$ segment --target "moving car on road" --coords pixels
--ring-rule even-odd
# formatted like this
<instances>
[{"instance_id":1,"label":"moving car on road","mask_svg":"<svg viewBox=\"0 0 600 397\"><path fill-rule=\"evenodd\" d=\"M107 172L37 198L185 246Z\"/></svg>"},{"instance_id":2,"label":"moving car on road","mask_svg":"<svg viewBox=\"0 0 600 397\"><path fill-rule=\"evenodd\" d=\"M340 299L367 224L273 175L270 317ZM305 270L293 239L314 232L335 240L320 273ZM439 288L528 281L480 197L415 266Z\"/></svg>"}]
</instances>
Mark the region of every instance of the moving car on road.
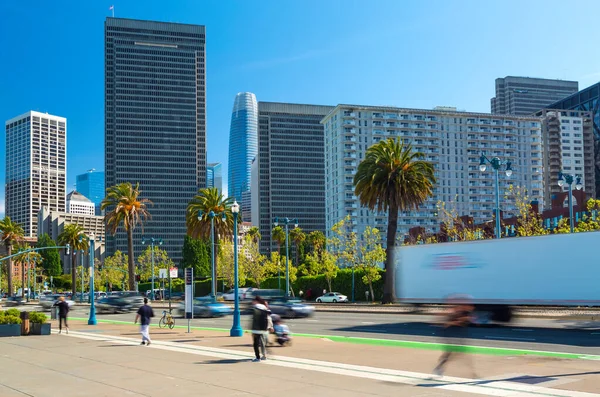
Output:
<instances>
[{"instance_id":1,"label":"moving car on road","mask_svg":"<svg viewBox=\"0 0 600 397\"><path fill-rule=\"evenodd\" d=\"M40 298L39 304L42 308L43 310L47 310L49 311L58 300L60 296L64 296L65 295L55 294L49 294L47 295L41 295ZM69 299L65 299L65 300L70 308L71 307L76 303L74 301Z\"/></svg>"},{"instance_id":2,"label":"moving car on road","mask_svg":"<svg viewBox=\"0 0 600 397\"><path fill-rule=\"evenodd\" d=\"M208 318L213 317L222 317L227 315L232 314L233 310L230 306L219 302L213 302L209 299L203 298L195 298L193 302L193 313L194 317ZM185 314L185 303L180 303L175 311L177 315L184 316Z\"/></svg>"},{"instance_id":3,"label":"moving car on road","mask_svg":"<svg viewBox=\"0 0 600 397\"><path fill-rule=\"evenodd\" d=\"M270 311L271 309L272 314L276 314L284 318L288 318L309 317L314 314L314 306L304 304L299 300L291 298L288 299L284 298L273 298L268 303Z\"/></svg>"},{"instance_id":4,"label":"moving car on road","mask_svg":"<svg viewBox=\"0 0 600 397\"><path fill-rule=\"evenodd\" d=\"M332 292L324 294L316 299L316 302L321 303L333 303L344 302L348 302L348 297L337 292Z\"/></svg>"},{"instance_id":5,"label":"moving car on road","mask_svg":"<svg viewBox=\"0 0 600 397\"><path fill-rule=\"evenodd\" d=\"M235 296L234 289L230 289L230 290L223 294L222 296L224 301L233 301L235 300ZM238 291L238 296L240 300L244 299L244 295L252 288L239 288Z\"/></svg>"},{"instance_id":6,"label":"moving car on road","mask_svg":"<svg viewBox=\"0 0 600 397\"><path fill-rule=\"evenodd\" d=\"M96 305L96 309L98 313L113 313L111 314L123 313L131 311L133 307L131 302L125 298L117 296L108 296L110 297L103 298L97 301Z\"/></svg>"}]
</instances>

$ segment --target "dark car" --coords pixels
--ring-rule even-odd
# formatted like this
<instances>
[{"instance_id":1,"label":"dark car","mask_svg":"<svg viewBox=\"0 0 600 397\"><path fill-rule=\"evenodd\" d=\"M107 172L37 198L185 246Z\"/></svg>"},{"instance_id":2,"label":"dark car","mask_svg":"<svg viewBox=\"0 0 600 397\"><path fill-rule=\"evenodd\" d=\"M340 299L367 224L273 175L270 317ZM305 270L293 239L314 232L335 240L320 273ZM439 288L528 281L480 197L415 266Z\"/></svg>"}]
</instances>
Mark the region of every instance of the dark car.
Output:
<instances>
[{"instance_id":1,"label":"dark car","mask_svg":"<svg viewBox=\"0 0 600 397\"><path fill-rule=\"evenodd\" d=\"M111 313L115 314L118 313L122 313L131 311L133 307L131 302L125 298L116 296L112 296L100 299L96 304L96 309L98 313Z\"/></svg>"},{"instance_id":2,"label":"dark car","mask_svg":"<svg viewBox=\"0 0 600 397\"><path fill-rule=\"evenodd\" d=\"M269 307L272 313L280 316L284 318L288 318L309 317L314 314L314 306L304 304L302 301L295 299L276 298L269 301Z\"/></svg>"}]
</instances>

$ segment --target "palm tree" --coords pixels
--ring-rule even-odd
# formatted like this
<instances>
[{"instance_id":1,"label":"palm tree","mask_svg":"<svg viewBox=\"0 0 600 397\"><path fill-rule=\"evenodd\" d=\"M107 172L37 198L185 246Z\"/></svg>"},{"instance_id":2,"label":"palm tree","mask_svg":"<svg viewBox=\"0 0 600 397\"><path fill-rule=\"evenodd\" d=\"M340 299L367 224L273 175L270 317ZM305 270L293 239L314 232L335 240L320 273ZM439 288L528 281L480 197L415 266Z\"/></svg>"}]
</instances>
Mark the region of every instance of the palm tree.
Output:
<instances>
[{"instance_id":1,"label":"palm tree","mask_svg":"<svg viewBox=\"0 0 600 397\"><path fill-rule=\"evenodd\" d=\"M2 241L5 245L7 250L7 256L10 256L12 253L12 247L14 243L20 240L24 236L24 232L22 227L18 223L14 222L7 216L2 220L0 222L0 231L2 231L1 237ZM13 292L13 288L12 275L13 277L12 259L8 259L7 275L8 291L8 295L12 296Z\"/></svg>"},{"instance_id":2,"label":"palm tree","mask_svg":"<svg viewBox=\"0 0 600 397\"><path fill-rule=\"evenodd\" d=\"M14 247L15 252L16 256L14 258L14 262L20 266L21 272L21 289L22 293L21 296L24 297L25 281L25 265L27 262L28 257L28 253L21 253L31 248L28 243L22 241L18 241Z\"/></svg>"},{"instance_id":3,"label":"palm tree","mask_svg":"<svg viewBox=\"0 0 600 397\"><path fill-rule=\"evenodd\" d=\"M277 251L280 255L281 253L281 247L285 242L286 237L284 229L280 226L277 226L272 229L272 240L276 243L278 247Z\"/></svg>"},{"instance_id":4,"label":"palm tree","mask_svg":"<svg viewBox=\"0 0 600 397\"><path fill-rule=\"evenodd\" d=\"M389 138L372 145L366 152L365 158L359 165L354 180L355 194L359 199L362 206L377 211L388 211L387 241L386 250L386 273L383 298L382 303L392 303L395 298L394 249L395 251L398 216L399 211L405 211L418 208L428 197L432 196L433 187L436 182L434 171L434 167L431 163L421 160L426 156L422 153L414 150L410 144L404 145L402 141Z\"/></svg>"},{"instance_id":5,"label":"palm tree","mask_svg":"<svg viewBox=\"0 0 600 397\"><path fill-rule=\"evenodd\" d=\"M76 252L80 250L89 250L89 242L87 237L84 232L84 228L82 226L75 224L66 224L58 237L58 243L63 246L69 245L71 252L71 269L72 289L73 295L75 294L76 278Z\"/></svg>"},{"instance_id":6,"label":"palm tree","mask_svg":"<svg viewBox=\"0 0 600 397\"><path fill-rule=\"evenodd\" d=\"M197 195L188 203L186 216L187 234L194 238L201 238L209 241L211 237L211 221L209 215L210 211L213 211L214 215L213 221L214 225L214 235L212 240L217 248L219 239L231 238L233 234L233 216L231 209L234 199L228 198L221 194L217 188L204 188L199 190ZM217 291L217 281L215 276L213 287L213 291ZM217 266L217 255L215 252L215 273ZM221 216L225 213L225 219ZM198 220L199 213L201 216Z\"/></svg>"},{"instance_id":7,"label":"palm tree","mask_svg":"<svg viewBox=\"0 0 600 397\"><path fill-rule=\"evenodd\" d=\"M322 250L324 248L326 240L326 238L323 232L319 231L314 231L308 234L308 241L310 242L313 247L313 252L317 253L317 254L320 260L321 256Z\"/></svg>"},{"instance_id":8,"label":"palm tree","mask_svg":"<svg viewBox=\"0 0 600 397\"><path fill-rule=\"evenodd\" d=\"M258 227L254 226L247 231L247 235L251 238L253 242L258 243L259 239L260 241L262 237L261 235Z\"/></svg>"},{"instance_id":9,"label":"palm tree","mask_svg":"<svg viewBox=\"0 0 600 397\"><path fill-rule=\"evenodd\" d=\"M105 220L108 228L111 234L115 235L121 223L127 232L128 248L128 256L129 290L135 290L135 268L133 242L133 231L138 224L143 226L143 222L152 217L147 209L147 204L153 204L149 199L140 199L139 182L134 186L129 182L125 182L111 187L107 189L107 195L101 203L101 210L108 208L111 210L105 216Z\"/></svg>"},{"instance_id":10,"label":"palm tree","mask_svg":"<svg viewBox=\"0 0 600 397\"><path fill-rule=\"evenodd\" d=\"M299 250L300 246L306 239L306 235L302 230L301 228L297 227L296 227L289 232L290 237L294 243L295 247L295 256L296 266L299 266Z\"/></svg>"}]
</instances>

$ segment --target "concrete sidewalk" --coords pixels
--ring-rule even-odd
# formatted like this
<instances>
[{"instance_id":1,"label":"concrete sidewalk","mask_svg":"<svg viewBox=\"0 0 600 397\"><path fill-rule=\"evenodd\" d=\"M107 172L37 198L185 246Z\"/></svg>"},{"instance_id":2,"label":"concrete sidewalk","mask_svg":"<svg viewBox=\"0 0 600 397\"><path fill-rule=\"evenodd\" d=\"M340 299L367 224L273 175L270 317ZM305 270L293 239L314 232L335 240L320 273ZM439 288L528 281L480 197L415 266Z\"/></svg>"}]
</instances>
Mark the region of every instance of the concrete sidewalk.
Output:
<instances>
[{"instance_id":1,"label":"concrete sidewalk","mask_svg":"<svg viewBox=\"0 0 600 397\"><path fill-rule=\"evenodd\" d=\"M251 363L252 351L249 335L233 339L223 332L193 330L190 334L184 329L167 330L152 328L151 333L154 343L149 347L139 346L138 328L132 325L102 324L95 326L73 321L70 334L38 337L0 338L0 397L28 395L38 397L65 395L86 396L131 395L158 396L167 393L170 397L200 394L206 396L239 396L246 395L295 397L300 396L464 396L469 395L579 397L600 396L600 373L600 366L597 361L531 357L471 355L449 364L446 378L432 380L430 374L440 353L433 351L335 342L325 339L295 337L292 347L271 347L269 360L259 363ZM475 379L467 358L472 358L479 379Z\"/></svg>"}]
</instances>

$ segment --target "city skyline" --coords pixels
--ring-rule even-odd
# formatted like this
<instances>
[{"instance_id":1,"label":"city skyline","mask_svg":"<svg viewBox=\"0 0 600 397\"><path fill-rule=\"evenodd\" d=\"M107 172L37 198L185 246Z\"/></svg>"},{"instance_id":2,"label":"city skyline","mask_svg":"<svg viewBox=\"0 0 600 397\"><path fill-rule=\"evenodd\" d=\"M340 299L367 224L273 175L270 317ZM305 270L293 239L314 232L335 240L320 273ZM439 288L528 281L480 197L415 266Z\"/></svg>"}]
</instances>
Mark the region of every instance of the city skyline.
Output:
<instances>
[{"instance_id":1,"label":"city skyline","mask_svg":"<svg viewBox=\"0 0 600 397\"><path fill-rule=\"evenodd\" d=\"M340 1L320 5L318 15L303 3L283 5L273 2L205 7L190 1L182 1L162 8L159 1L149 1L147 7L139 7L142 2L116 3L116 17L205 24L214 39L207 67L209 71L208 108L208 162L222 162L226 174L231 96L240 91L252 91L263 100L314 104L363 103L404 107L431 108L437 105L447 105L470 111L485 112L489 110L489 100L494 94L494 78L508 75L579 80L580 90L597 82L600 74L595 68L600 56L588 50L585 63L572 62L587 50L584 44L565 37L545 23L553 14L552 8L514 2L482 4L467 1L462 8L443 3L427 10L419 4L398 4L382 1L378 7L365 7L363 2L344 3L344 18L328 23L330 14L339 10ZM103 139L103 76L102 22L110 13L108 4L81 4L72 2L70 7L56 7L39 1L36 7L15 3L5 4L6 23L0 28L0 43L8 48L10 42L31 45L53 60L41 68L35 60L40 54L26 54L15 63L3 64L0 85L9 94L0 98L0 113L5 121L29 109L37 109L66 117L73 132L69 137L67 186L73 186L76 176L90 168L105 169L101 147ZM593 21L594 9L600 8L595 2L587 2L588 13L566 10L565 26L574 36L587 37ZM426 47L437 54L434 60L417 60L398 64L398 50L414 50ZM495 51L478 53L477 64L487 64L484 69L462 60L476 46L494 36ZM366 55L349 65L343 55L356 47L368 47L373 54L383 54L379 63L373 64ZM544 47L535 48L518 37L543 37L562 48L560 58ZM241 27L249 15L257 17L253 37L242 37ZM51 22L54 16L67 12L71 16L65 24L56 25ZM364 22L359 28L346 26L343 20L360 17ZM298 40L302 20L308 20L313 28ZM358 85L347 84L349 78L359 72L363 77ZM506 24L498 26L489 22L497 18L505 18ZM461 41L460 46L449 49L446 42ZM0 216L3 211L4 189L0 193ZM298 21L274 16L294 14ZM471 29L479 29L480 35L469 35ZM0 170L0 178L5 179L5 167ZM519 18L514 17L514 8L519 10ZM265 20L270 20L269 28L263 27ZM46 83L41 87L37 84L41 78ZM261 44L267 41L272 44L266 48ZM272 34L273 28L279 32L276 38ZM38 79L28 79L27 75L36 75ZM518 23L527 18L528 24Z\"/></svg>"}]
</instances>

